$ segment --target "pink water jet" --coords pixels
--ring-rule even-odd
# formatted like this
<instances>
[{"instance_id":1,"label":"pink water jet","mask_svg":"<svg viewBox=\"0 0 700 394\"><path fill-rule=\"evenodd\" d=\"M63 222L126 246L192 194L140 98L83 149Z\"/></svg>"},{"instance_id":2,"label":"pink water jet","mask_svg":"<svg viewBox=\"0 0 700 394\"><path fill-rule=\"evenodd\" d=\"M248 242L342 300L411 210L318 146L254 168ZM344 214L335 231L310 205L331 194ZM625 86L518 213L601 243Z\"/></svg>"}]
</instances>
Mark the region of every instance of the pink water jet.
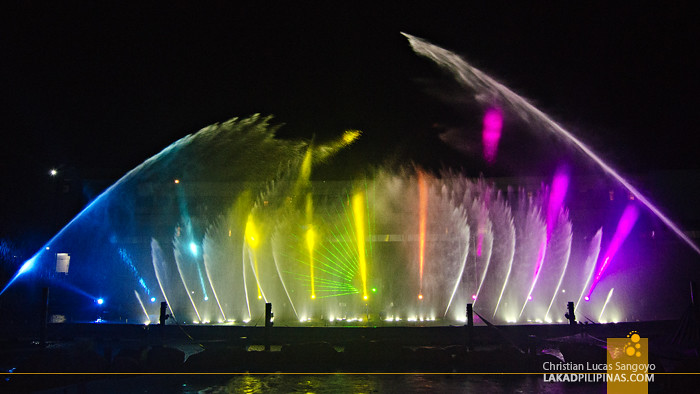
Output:
<instances>
[{"instance_id":1,"label":"pink water jet","mask_svg":"<svg viewBox=\"0 0 700 394\"><path fill-rule=\"evenodd\" d=\"M493 108L489 108L484 115L482 137L484 158L488 164L493 164L495 162L503 124L503 114L499 109Z\"/></svg>"},{"instance_id":2,"label":"pink water jet","mask_svg":"<svg viewBox=\"0 0 700 394\"><path fill-rule=\"evenodd\" d=\"M563 205L564 199L568 190L569 180L568 169L564 166L560 166L557 170L553 178L551 188L547 209L546 236L547 242L548 244L558 217Z\"/></svg>"},{"instance_id":3,"label":"pink water jet","mask_svg":"<svg viewBox=\"0 0 700 394\"><path fill-rule=\"evenodd\" d=\"M585 299L588 301L597 284L611 261L631 231L638 218L639 214L637 207L633 204L629 204L623 213L618 224L616 231L604 256L603 263L595 276L594 281Z\"/></svg>"}]
</instances>

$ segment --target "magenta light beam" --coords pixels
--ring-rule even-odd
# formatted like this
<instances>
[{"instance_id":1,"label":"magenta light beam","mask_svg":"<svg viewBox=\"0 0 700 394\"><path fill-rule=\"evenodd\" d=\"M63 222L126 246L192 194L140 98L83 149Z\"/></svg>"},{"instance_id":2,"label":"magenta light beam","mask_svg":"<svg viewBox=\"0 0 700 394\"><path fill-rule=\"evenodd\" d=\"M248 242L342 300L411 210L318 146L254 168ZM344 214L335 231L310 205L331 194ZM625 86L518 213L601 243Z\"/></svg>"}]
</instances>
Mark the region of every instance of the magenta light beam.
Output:
<instances>
[{"instance_id":1,"label":"magenta light beam","mask_svg":"<svg viewBox=\"0 0 700 394\"><path fill-rule=\"evenodd\" d=\"M623 213L618 224L616 231L606 252L603 256L604 260L594 279L593 284L584 300L589 301L591 295L605 270L609 265L610 262L615 255L630 232L637 220L639 215L638 210L634 204L629 204Z\"/></svg>"},{"instance_id":2,"label":"magenta light beam","mask_svg":"<svg viewBox=\"0 0 700 394\"><path fill-rule=\"evenodd\" d=\"M547 242L549 243L553 230L556 225L567 191L569 182L569 177L568 172L565 166L560 166L557 170L553 178L551 188L547 210L546 235Z\"/></svg>"},{"instance_id":3,"label":"magenta light beam","mask_svg":"<svg viewBox=\"0 0 700 394\"><path fill-rule=\"evenodd\" d=\"M500 140L503 123L503 115L501 111L495 108L489 108L484 115L483 122L482 138L484 158L489 165L495 163L499 141Z\"/></svg>"}]
</instances>

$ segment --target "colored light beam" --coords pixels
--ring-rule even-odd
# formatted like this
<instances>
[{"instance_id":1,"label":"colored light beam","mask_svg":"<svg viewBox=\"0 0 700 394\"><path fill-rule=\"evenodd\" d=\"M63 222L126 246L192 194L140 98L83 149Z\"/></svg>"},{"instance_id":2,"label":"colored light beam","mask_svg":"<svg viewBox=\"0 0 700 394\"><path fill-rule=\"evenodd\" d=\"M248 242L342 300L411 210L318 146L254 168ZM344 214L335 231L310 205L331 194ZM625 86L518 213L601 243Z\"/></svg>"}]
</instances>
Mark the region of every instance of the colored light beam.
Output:
<instances>
[{"instance_id":1,"label":"colored light beam","mask_svg":"<svg viewBox=\"0 0 700 394\"><path fill-rule=\"evenodd\" d=\"M314 275L314 249L316 237L316 233L313 227L313 199L311 193L307 193L306 200L306 212L307 230L305 236L306 245L309 256L309 263L311 287L311 299L315 299L316 297Z\"/></svg>"},{"instance_id":2,"label":"colored light beam","mask_svg":"<svg viewBox=\"0 0 700 394\"><path fill-rule=\"evenodd\" d=\"M310 278L311 292L311 298L314 299L316 298L315 286L314 275L314 249L316 234L313 228L308 228L305 235L306 244L309 255Z\"/></svg>"},{"instance_id":3,"label":"colored light beam","mask_svg":"<svg viewBox=\"0 0 700 394\"><path fill-rule=\"evenodd\" d=\"M555 173L552 181L547 210L546 234L548 244L553 230L556 225L567 191L569 182L569 177L567 168L564 166L560 166Z\"/></svg>"},{"instance_id":4,"label":"colored light beam","mask_svg":"<svg viewBox=\"0 0 700 394\"><path fill-rule=\"evenodd\" d=\"M151 292L135 266L133 260L129 255L127 251L123 248L118 248L118 252L122 260L127 266L132 273L134 277L142 287L145 291L148 296Z\"/></svg>"},{"instance_id":5,"label":"colored light beam","mask_svg":"<svg viewBox=\"0 0 700 394\"><path fill-rule=\"evenodd\" d=\"M598 259L600 252L600 247L602 236L602 227L596 233L590 243L588 256L584 265L584 267L590 267L588 270L588 274L586 277L586 281L583 286L579 297L575 305L575 312L580 304L580 303L583 298L587 288L595 272L595 263Z\"/></svg>"},{"instance_id":6,"label":"colored light beam","mask_svg":"<svg viewBox=\"0 0 700 394\"><path fill-rule=\"evenodd\" d=\"M586 297L586 301L590 300L590 297L600 279L611 261L629 234L637 220L639 214L638 210L634 204L629 204L625 209L621 217L614 235L606 252L603 256L604 260L594 279L593 283Z\"/></svg>"},{"instance_id":7,"label":"colored light beam","mask_svg":"<svg viewBox=\"0 0 700 394\"><path fill-rule=\"evenodd\" d=\"M506 104L526 122L535 121L541 124L543 128L560 136L571 143L591 159L608 174L621 184L681 239L697 253L700 254L700 247L693 242L679 227L664 214L636 188L581 141L541 111L517 94L479 70L473 67L456 54L418 38L405 33L400 33L408 38L410 45L416 53L431 59L440 65L450 70L460 82L476 91L479 99L492 101L496 100Z\"/></svg>"},{"instance_id":8,"label":"colored light beam","mask_svg":"<svg viewBox=\"0 0 700 394\"><path fill-rule=\"evenodd\" d=\"M35 263L45 252L53 242L57 239L73 224L98 205L104 202L112 191L131 178L135 176L143 169L148 168L156 162L163 156L175 151L180 147L189 143L194 135L188 135L175 142L157 154L148 159L138 166L131 170L116 182L109 187L90 203L77 215L44 245L38 252L25 262L12 279L0 292L1 296L17 278L23 274L29 271L33 268Z\"/></svg>"},{"instance_id":9,"label":"colored light beam","mask_svg":"<svg viewBox=\"0 0 700 394\"><path fill-rule=\"evenodd\" d=\"M546 252L547 244L546 238L541 245L539 251L533 281L528 293L528 297L526 299L520 312L519 317L521 317L528 302L528 301L532 300L532 292L533 292L538 279L545 256Z\"/></svg>"},{"instance_id":10,"label":"colored light beam","mask_svg":"<svg viewBox=\"0 0 700 394\"><path fill-rule=\"evenodd\" d=\"M25 273L30 271L34 266L37 258L41 252L38 252L35 256L28 260L22 265L18 271L13 277L7 284L0 293L1 296L19 277Z\"/></svg>"},{"instance_id":11,"label":"colored light beam","mask_svg":"<svg viewBox=\"0 0 700 394\"><path fill-rule=\"evenodd\" d=\"M260 243L260 236L256 227L252 214L249 214L245 228L244 235L246 242L250 247L253 260L254 275L256 279L257 291L257 295L258 299L262 299L262 292L260 284L258 278L258 267L257 254L256 250Z\"/></svg>"},{"instance_id":12,"label":"colored light beam","mask_svg":"<svg viewBox=\"0 0 700 394\"><path fill-rule=\"evenodd\" d=\"M419 202L419 300L423 298L422 294L424 265L426 232L427 212L427 205L428 199L427 190L427 186L422 172L418 171Z\"/></svg>"},{"instance_id":13,"label":"colored light beam","mask_svg":"<svg viewBox=\"0 0 700 394\"><path fill-rule=\"evenodd\" d=\"M355 227L356 231L358 258L362 283L363 297L364 301L368 299L367 286L367 265L365 253L365 219L364 194L360 192L353 194L352 200L352 204Z\"/></svg>"},{"instance_id":14,"label":"colored light beam","mask_svg":"<svg viewBox=\"0 0 700 394\"><path fill-rule=\"evenodd\" d=\"M488 164L493 164L496 160L497 151L503 124L503 114L498 108L489 108L485 113L483 119L482 141L484 158Z\"/></svg>"}]
</instances>

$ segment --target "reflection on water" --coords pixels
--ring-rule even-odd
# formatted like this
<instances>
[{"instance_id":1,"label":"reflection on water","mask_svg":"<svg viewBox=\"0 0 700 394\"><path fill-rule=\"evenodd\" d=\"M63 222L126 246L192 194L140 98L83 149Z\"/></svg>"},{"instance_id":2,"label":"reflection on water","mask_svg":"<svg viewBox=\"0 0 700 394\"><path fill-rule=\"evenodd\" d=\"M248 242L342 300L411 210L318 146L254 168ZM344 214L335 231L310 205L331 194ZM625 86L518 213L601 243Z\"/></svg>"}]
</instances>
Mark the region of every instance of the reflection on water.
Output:
<instances>
[{"instance_id":1,"label":"reflection on water","mask_svg":"<svg viewBox=\"0 0 700 394\"><path fill-rule=\"evenodd\" d=\"M496 393L602 393L606 392L606 384L580 383L576 384L554 383L545 383L541 374L531 375L471 375L449 374L303 374L178 375L151 375L120 379L116 385L114 379L91 382L80 388L92 393L118 393L131 392L154 393L382 393L386 392L401 393L450 393L473 392ZM52 392L68 393L77 391L65 387Z\"/></svg>"}]
</instances>

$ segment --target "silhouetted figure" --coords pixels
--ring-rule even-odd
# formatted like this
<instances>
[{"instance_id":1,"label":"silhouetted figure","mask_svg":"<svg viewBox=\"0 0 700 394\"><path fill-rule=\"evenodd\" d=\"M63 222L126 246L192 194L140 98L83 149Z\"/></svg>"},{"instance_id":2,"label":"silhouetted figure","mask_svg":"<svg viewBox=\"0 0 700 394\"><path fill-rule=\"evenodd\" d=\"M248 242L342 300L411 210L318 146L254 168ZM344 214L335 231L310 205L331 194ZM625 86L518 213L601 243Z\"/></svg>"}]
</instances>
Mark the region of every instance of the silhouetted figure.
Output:
<instances>
[{"instance_id":1,"label":"silhouetted figure","mask_svg":"<svg viewBox=\"0 0 700 394\"><path fill-rule=\"evenodd\" d=\"M567 305L568 312L566 313L565 314L565 318L569 320L570 325L575 325L576 323L576 317L574 311L574 302L568 302Z\"/></svg>"},{"instance_id":2,"label":"silhouetted figure","mask_svg":"<svg viewBox=\"0 0 700 394\"><path fill-rule=\"evenodd\" d=\"M163 301L165 302L161 302L160 313L160 317L159 319L160 325L165 325L166 320L171 316L167 314L166 315L167 303L167 302Z\"/></svg>"}]
</instances>

